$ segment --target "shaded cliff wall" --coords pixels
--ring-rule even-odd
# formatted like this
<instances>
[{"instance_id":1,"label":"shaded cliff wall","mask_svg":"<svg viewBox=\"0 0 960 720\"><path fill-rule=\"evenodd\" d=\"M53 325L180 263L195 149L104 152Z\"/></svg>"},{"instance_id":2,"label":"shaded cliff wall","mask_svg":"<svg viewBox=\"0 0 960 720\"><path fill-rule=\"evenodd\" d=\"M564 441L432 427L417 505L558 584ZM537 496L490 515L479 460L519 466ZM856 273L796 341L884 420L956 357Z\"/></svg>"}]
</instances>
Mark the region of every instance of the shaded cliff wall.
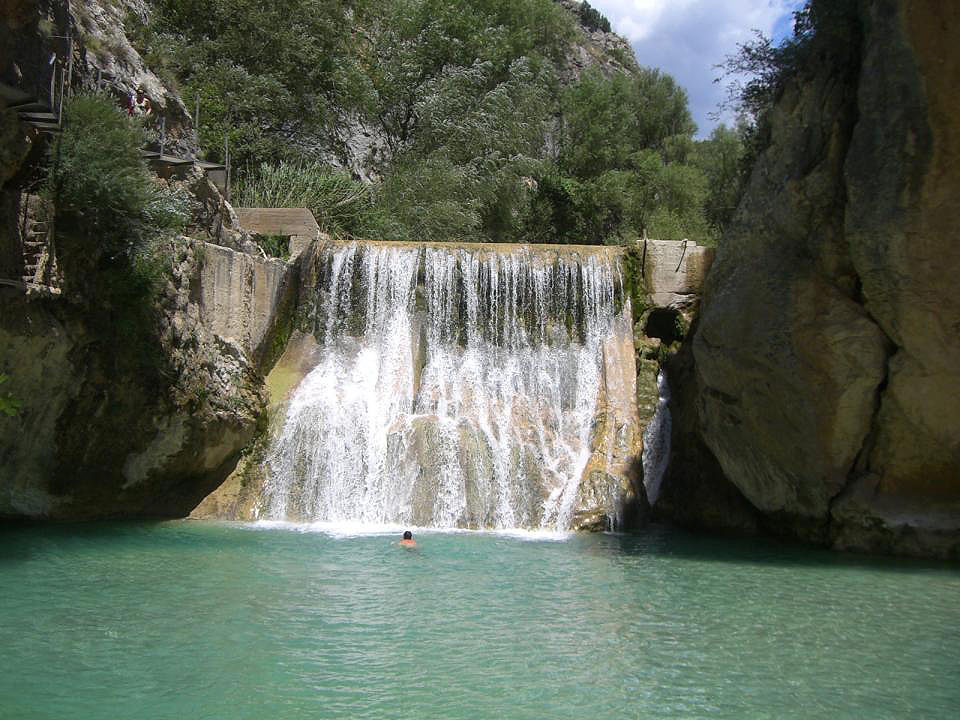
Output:
<instances>
[{"instance_id":1,"label":"shaded cliff wall","mask_svg":"<svg viewBox=\"0 0 960 720\"><path fill-rule=\"evenodd\" d=\"M242 450L252 441L260 429L267 399L263 379L287 337L283 334L295 308L298 267L182 238L173 257L174 264L155 317L157 332L155 345L135 347L111 330L110 309L95 316L60 299L30 299L14 288L0 288L0 368L11 376L5 387L22 404L17 416L0 416L0 516L66 518L185 516L232 471Z\"/></svg>"},{"instance_id":2,"label":"shaded cliff wall","mask_svg":"<svg viewBox=\"0 0 960 720\"><path fill-rule=\"evenodd\" d=\"M933 2L866 0L854 5L853 21L839 33L845 39L811 54L811 62L786 90L774 110L770 148L759 158L734 224L721 246L707 282L700 325L693 340L695 401L678 400L678 453L693 453L698 442L717 461L716 472L674 479L674 491L686 482L684 503L687 522L717 526L759 525L773 531L839 548L960 557L960 304L951 270L960 267L960 249L950 223L960 210L960 150L954 89L960 76L960 55L949 32L960 20L960 7ZM722 485L730 511L719 513L711 494Z\"/></svg>"}]
</instances>

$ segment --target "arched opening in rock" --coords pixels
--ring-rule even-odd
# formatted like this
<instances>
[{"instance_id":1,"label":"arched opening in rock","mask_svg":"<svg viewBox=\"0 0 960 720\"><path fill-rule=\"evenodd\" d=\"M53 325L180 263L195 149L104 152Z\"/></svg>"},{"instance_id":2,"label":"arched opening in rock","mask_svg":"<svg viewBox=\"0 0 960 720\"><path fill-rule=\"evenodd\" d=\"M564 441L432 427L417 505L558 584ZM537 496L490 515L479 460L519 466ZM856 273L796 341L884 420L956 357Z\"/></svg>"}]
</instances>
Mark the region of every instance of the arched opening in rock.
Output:
<instances>
[{"instance_id":1,"label":"arched opening in rock","mask_svg":"<svg viewBox=\"0 0 960 720\"><path fill-rule=\"evenodd\" d=\"M656 308L650 312L646 321L644 332L647 337L660 339L666 345L683 339L685 333L683 318L678 310L671 308Z\"/></svg>"}]
</instances>

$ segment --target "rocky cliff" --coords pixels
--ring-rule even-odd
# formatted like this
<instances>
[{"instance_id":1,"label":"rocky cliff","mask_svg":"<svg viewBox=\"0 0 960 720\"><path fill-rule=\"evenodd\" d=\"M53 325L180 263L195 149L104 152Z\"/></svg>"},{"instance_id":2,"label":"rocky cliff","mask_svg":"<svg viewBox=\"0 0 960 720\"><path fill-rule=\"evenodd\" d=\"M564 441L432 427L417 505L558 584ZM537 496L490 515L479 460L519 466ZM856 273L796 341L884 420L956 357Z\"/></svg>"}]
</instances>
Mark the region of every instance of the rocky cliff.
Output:
<instances>
[{"instance_id":1,"label":"rocky cliff","mask_svg":"<svg viewBox=\"0 0 960 720\"><path fill-rule=\"evenodd\" d=\"M60 87L99 89L114 96L122 106L133 88L143 85L152 101L155 119L166 127L167 150L190 156L196 147L188 116L176 92L165 86L145 65L123 32L125 18L147 12L144 2L13 2L0 4L0 184L0 373L10 376L3 389L18 403L15 415L0 415L0 517L76 518L184 515L231 470L240 452L257 432L265 401L262 374L276 358L275 345L296 291L296 266L239 251L257 249L229 225L237 220L214 186L195 170L177 182L193 197L195 230L205 237L234 249L184 237L166 239L158 249L160 276L149 303L139 296L107 293L109 302L59 292L56 286L38 294L19 281L30 246L51 242L49 232L30 235L25 230L39 226L30 209L40 179L49 135L3 108L5 102L39 101L59 109ZM114 269L93 268L89 280L99 286L130 286L129 267L119 262ZM238 317L246 321L246 332L237 332Z\"/></svg>"},{"instance_id":2,"label":"rocky cliff","mask_svg":"<svg viewBox=\"0 0 960 720\"><path fill-rule=\"evenodd\" d=\"M0 366L11 375L5 387L20 404L17 415L0 417L0 516L60 518L184 516L228 475L261 426L267 395L262 379L286 337L282 333L296 299L296 265L261 258L187 238L173 240L170 271L159 305L140 319L149 325L143 337L133 337L115 328L119 310L91 313L60 298L32 298L11 287L0 288Z\"/></svg>"},{"instance_id":3,"label":"rocky cliff","mask_svg":"<svg viewBox=\"0 0 960 720\"><path fill-rule=\"evenodd\" d=\"M954 87L960 74L960 54L950 37L960 17L960 8L944 3L866 0L855 5L850 27L838 29L845 42L822 47L784 92L773 114L771 144L756 165L733 227L724 239L708 279L701 320L692 345L695 368L676 403L675 462L662 512L691 524L740 528L759 527L838 548L960 558L960 303L950 270L960 267L960 252L951 223L960 208L960 133ZM686 460L694 455L703 459L694 470Z\"/></svg>"}]
</instances>

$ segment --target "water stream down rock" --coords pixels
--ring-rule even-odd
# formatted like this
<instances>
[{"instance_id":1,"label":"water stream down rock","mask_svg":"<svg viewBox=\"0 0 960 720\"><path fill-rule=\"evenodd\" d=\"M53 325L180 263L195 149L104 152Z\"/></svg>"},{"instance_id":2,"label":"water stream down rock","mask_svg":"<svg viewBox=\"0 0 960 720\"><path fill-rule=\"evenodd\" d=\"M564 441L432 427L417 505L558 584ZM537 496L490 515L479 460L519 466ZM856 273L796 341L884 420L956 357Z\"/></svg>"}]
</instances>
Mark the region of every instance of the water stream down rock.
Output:
<instances>
[{"instance_id":1,"label":"water stream down rock","mask_svg":"<svg viewBox=\"0 0 960 720\"><path fill-rule=\"evenodd\" d=\"M597 529L634 523L647 507L640 474L642 432L636 406L636 377L629 302L623 294L619 254L613 249L391 245L384 243L331 244L316 251L316 296L309 316L315 339L313 367L290 395L266 453L264 487L250 511L253 517L298 521L397 523L435 527Z\"/></svg>"}]
</instances>

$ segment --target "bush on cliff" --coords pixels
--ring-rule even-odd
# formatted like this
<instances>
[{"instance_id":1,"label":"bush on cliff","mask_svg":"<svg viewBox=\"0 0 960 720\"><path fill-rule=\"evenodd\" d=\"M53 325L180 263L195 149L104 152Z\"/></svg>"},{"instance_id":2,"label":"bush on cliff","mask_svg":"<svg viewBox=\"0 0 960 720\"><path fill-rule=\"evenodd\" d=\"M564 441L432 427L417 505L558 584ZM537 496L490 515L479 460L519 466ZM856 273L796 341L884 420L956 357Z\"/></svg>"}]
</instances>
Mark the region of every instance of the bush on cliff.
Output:
<instances>
[{"instance_id":1,"label":"bush on cliff","mask_svg":"<svg viewBox=\"0 0 960 720\"><path fill-rule=\"evenodd\" d=\"M727 97L721 109L732 109L749 121L744 138L747 150L744 161L747 171L757 156L769 143L770 117L775 104L789 83L796 81L812 67L810 59L816 57L818 63L835 62L838 67L855 67L850 57L859 47L860 30L858 25L856 0L807 0L794 13L793 34L776 44L757 30L752 41L738 45L737 52L727 56L720 68L727 81Z\"/></svg>"},{"instance_id":2,"label":"bush on cliff","mask_svg":"<svg viewBox=\"0 0 960 720\"><path fill-rule=\"evenodd\" d=\"M589 30L600 30L604 32L611 32L611 25L608 19L604 15L594 8L585 0L581 4L578 13L581 21Z\"/></svg>"},{"instance_id":3,"label":"bush on cliff","mask_svg":"<svg viewBox=\"0 0 960 720\"><path fill-rule=\"evenodd\" d=\"M50 149L48 177L43 191L54 210L53 247L64 278L64 288L71 301L85 308L85 320L90 333L117 348L110 358L119 368L122 364L137 371L157 371L162 360L157 331L156 300L170 266L169 245L160 241L183 229L191 215L187 194L154 179L141 156L144 130L106 95L86 93L65 99L63 132Z\"/></svg>"},{"instance_id":4,"label":"bush on cliff","mask_svg":"<svg viewBox=\"0 0 960 720\"><path fill-rule=\"evenodd\" d=\"M144 140L143 129L105 95L88 93L74 96L64 101L64 130L51 148L49 173L44 192L54 207L56 251L69 285L78 286L104 266L133 262L138 254L149 250L150 241L166 232L182 229L189 217L186 196L155 181L140 154Z\"/></svg>"}]
</instances>

